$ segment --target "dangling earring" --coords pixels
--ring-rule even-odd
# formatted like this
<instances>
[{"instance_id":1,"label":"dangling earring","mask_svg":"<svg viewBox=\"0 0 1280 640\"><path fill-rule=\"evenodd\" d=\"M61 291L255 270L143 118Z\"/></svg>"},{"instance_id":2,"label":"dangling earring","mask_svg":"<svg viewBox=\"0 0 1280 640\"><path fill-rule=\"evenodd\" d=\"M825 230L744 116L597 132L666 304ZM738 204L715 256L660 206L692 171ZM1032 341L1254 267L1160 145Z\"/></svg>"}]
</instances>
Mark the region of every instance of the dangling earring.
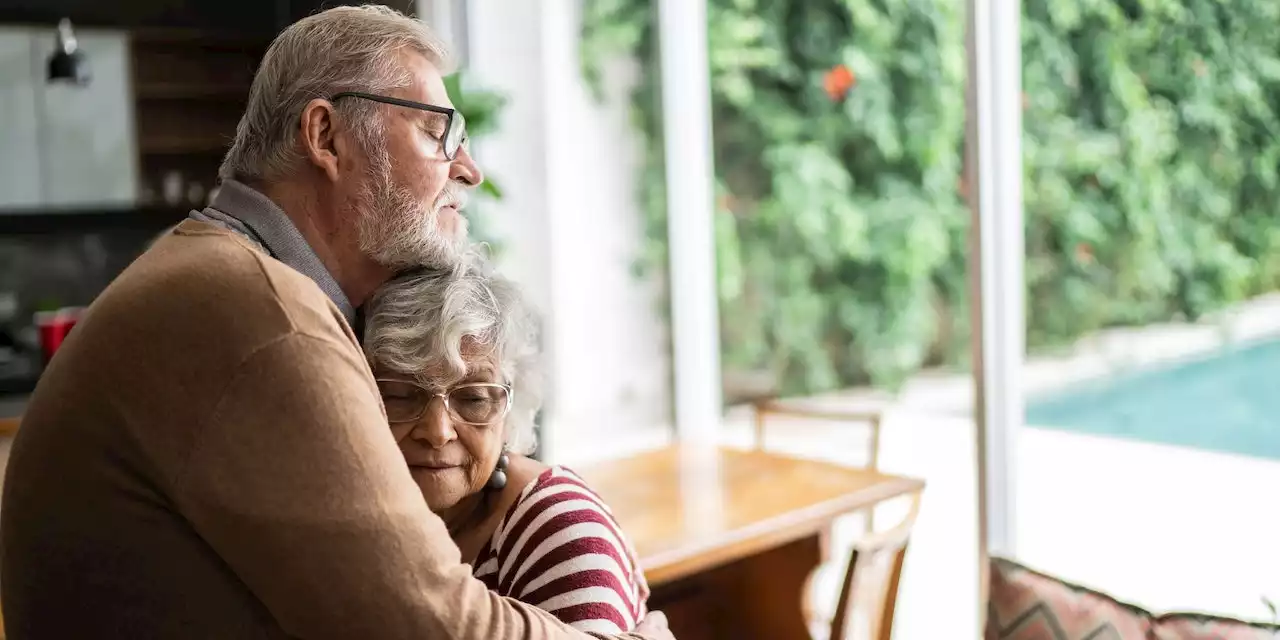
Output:
<instances>
[{"instance_id":1,"label":"dangling earring","mask_svg":"<svg viewBox=\"0 0 1280 640\"><path fill-rule=\"evenodd\" d=\"M509 464L509 457L504 448L498 459L496 466L487 483L487 488L494 490L502 490L507 484L508 479L506 471Z\"/></svg>"}]
</instances>

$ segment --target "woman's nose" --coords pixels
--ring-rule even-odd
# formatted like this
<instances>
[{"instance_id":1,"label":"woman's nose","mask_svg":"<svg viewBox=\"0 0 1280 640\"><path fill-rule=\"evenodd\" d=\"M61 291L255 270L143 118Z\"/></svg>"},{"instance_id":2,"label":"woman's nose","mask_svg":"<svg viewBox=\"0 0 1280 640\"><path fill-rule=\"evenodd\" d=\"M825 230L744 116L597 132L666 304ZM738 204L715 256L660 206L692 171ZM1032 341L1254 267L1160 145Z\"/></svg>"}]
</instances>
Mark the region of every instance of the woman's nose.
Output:
<instances>
[{"instance_id":1,"label":"woman's nose","mask_svg":"<svg viewBox=\"0 0 1280 640\"><path fill-rule=\"evenodd\" d=\"M428 406L412 431L410 437L423 442L435 448L440 448L456 439L457 435L443 401L439 398L435 398Z\"/></svg>"}]
</instances>

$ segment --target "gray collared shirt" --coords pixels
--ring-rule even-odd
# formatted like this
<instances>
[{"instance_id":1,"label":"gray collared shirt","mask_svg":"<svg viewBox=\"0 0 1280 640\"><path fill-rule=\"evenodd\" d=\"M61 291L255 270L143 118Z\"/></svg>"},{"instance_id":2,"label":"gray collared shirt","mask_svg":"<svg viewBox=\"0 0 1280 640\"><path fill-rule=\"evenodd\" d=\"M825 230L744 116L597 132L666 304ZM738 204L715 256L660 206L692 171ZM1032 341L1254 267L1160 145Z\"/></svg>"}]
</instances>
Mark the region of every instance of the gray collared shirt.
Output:
<instances>
[{"instance_id":1,"label":"gray collared shirt","mask_svg":"<svg viewBox=\"0 0 1280 640\"><path fill-rule=\"evenodd\" d=\"M191 212L190 218L219 225L236 232L259 245L273 257L313 280L332 301L351 325L355 326L355 309L331 274L291 220L277 205L263 194L237 180L225 179L211 204L203 210Z\"/></svg>"}]
</instances>

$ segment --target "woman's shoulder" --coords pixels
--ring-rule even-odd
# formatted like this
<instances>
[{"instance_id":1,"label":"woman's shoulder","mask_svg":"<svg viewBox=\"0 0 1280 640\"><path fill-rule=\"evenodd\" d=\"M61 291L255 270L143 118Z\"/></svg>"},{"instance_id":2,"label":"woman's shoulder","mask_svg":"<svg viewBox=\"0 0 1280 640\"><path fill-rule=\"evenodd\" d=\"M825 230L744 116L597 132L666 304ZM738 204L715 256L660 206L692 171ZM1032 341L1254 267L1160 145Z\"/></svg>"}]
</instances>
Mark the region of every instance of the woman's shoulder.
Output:
<instances>
[{"instance_id":1,"label":"woman's shoulder","mask_svg":"<svg viewBox=\"0 0 1280 640\"><path fill-rule=\"evenodd\" d=\"M530 487L531 491L535 492L558 486L575 488L596 495L590 489L584 479L567 467L560 465L551 465L546 467L537 477Z\"/></svg>"},{"instance_id":2,"label":"woman's shoulder","mask_svg":"<svg viewBox=\"0 0 1280 640\"><path fill-rule=\"evenodd\" d=\"M495 558L505 563L524 563L545 552L556 551L558 557L573 551L585 552L601 543L607 544L619 563L630 567L635 565L634 554L611 510L600 496L590 488L582 477L565 466L544 466L540 473L526 482L507 509L504 517L491 538L489 548Z\"/></svg>"},{"instance_id":3,"label":"woman's shoulder","mask_svg":"<svg viewBox=\"0 0 1280 640\"><path fill-rule=\"evenodd\" d=\"M611 515L611 511L600 496L592 490L584 479L569 468L558 465L549 466L532 460L539 467L536 474L525 473L522 478L514 475L513 479L519 481L521 488L509 510L507 521L504 526L511 524L512 517L518 515L527 516L543 512L567 502L573 502L573 508L594 511L599 511Z\"/></svg>"},{"instance_id":4,"label":"woman's shoulder","mask_svg":"<svg viewBox=\"0 0 1280 640\"><path fill-rule=\"evenodd\" d=\"M552 468L546 464L525 456L512 455L507 469L508 481L499 504L500 509L508 515L518 505Z\"/></svg>"},{"instance_id":5,"label":"woman's shoulder","mask_svg":"<svg viewBox=\"0 0 1280 640\"><path fill-rule=\"evenodd\" d=\"M493 539L492 589L549 611L563 621L585 631L618 632L631 630L644 613L648 589L632 546L606 504L577 473L563 466L549 466L526 485Z\"/></svg>"},{"instance_id":6,"label":"woman's shoulder","mask_svg":"<svg viewBox=\"0 0 1280 640\"><path fill-rule=\"evenodd\" d=\"M547 522L555 515L569 513L570 520L580 520L582 513L575 517L573 512L598 512L612 519L609 509L580 476L564 466L553 466L522 456L513 456L508 469L509 481L496 508L502 515L485 550L495 555L509 555L514 539L531 528L547 530L566 526L565 518L554 518L555 522Z\"/></svg>"}]
</instances>

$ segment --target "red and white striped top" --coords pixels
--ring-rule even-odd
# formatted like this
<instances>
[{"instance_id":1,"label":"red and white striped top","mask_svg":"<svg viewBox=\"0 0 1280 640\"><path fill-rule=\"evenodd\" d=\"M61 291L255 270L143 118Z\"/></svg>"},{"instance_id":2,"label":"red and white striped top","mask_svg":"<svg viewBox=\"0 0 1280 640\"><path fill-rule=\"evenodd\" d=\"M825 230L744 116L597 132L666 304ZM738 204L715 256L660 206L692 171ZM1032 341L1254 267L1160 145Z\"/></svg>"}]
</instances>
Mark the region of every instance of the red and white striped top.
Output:
<instances>
[{"instance_id":1,"label":"red and white striped top","mask_svg":"<svg viewBox=\"0 0 1280 640\"><path fill-rule=\"evenodd\" d=\"M526 486L478 557L473 574L493 591L543 609L569 625L584 632L621 633L632 631L644 614L649 591L633 549L606 505L576 474L563 467L552 467Z\"/></svg>"}]
</instances>

